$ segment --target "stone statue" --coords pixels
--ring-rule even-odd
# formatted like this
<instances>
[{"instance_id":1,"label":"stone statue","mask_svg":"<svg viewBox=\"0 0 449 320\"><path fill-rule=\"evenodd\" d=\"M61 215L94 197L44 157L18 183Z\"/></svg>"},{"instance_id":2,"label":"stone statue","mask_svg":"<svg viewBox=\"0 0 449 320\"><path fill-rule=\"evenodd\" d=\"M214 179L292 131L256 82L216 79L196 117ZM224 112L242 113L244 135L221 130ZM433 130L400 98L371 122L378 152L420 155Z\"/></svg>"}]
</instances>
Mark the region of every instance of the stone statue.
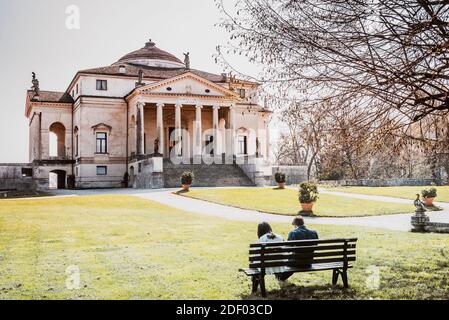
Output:
<instances>
[{"instance_id":1,"label":"stone statue","mask_svg":"<svg viewBox=\"0 0 449 320\"><path fill-rule=\"evenodd\" d=\"M418 211L422 212L427 211L424 206L424 205L420 199L420 195L418 194L416 194L417 198L414 201L414 205L417 211Z\"/></svg>"},{"instance_id":2,"label":"stone statue","mask_svg":"<svg viewBox=\"0 0 449 320\"><path fill-rule=\"evenodd\" d=\"M155 141L154 139L154 154L157 155L159 154L159 137L156 137Z\"/></svg>"},{"instance_id":3,"label":"stone statue","mask_svg":"<svg viewBox=\"0 0 449 320\"><path fill-rule=\"evenodd\" d=\"M34 96L39 96L40 89L39 88L39 81L36 77L36 76L35 72L32 72L32 86L31 88L34 92Z\"/></svg>"},{"instance_id":4,"label":"stone statue","mask_svg":"<svg viewBox=\"0 0 449 320\"><path fill-rule=\"evenodd\" d=\"M186 69L190 69L190 61L189 52L185 53L183 53L184 55L184 62Z\"/></svg>"},{"instance_id":5,"label":"stone statue","mask_svg":"<svg viewBox=\"0 0 449 320\"><path fill-rule=\"evenodd\" d=\"M139 69L138 74L138 82L135 83L135 86L138 87L144 85L143 80L142 82L143 78L143 70L141 69Z\"/></svg>"}]
</instances>

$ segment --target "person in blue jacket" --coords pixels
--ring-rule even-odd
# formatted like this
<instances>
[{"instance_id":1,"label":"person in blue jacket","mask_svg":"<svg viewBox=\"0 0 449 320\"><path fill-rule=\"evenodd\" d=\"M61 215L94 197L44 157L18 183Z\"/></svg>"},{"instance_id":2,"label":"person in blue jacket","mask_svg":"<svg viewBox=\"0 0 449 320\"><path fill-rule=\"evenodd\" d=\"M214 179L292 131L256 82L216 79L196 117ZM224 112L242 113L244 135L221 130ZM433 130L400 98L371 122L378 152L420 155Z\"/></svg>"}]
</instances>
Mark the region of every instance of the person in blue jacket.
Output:
<instances>
[{"instance_id":1,"label":"person in blue jacket","mask_svg":"<svg viewBox=\"0 0 449 320\"><path fill-rule=\"evenodd\" d=\"M305 224L304 223L304 219L302 216L298 215L293 220L292 225L296 228L288 233L288 241L301 240L309 240L318 239L318 235L316 231L306 228Z\"/></svg>"}]
</instances>

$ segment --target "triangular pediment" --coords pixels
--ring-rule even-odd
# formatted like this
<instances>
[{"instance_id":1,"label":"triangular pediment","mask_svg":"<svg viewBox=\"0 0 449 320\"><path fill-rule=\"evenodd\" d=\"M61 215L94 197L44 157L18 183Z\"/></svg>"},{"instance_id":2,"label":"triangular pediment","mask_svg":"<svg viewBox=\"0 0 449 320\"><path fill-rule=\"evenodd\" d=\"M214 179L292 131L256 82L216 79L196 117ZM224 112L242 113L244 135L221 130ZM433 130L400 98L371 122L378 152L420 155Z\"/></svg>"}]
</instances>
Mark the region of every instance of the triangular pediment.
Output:
<instances>
[{"instance_id":1,"label":"triangular pediment","mask_svg":"<svg viewBox=\"0 0 449 320\"><path fill-rule=\"evenodd\" d=\"M154 93L158 94L191 95L212 96L216 97L239 98L239 94L190 72L188 72L181 75L160 81L143 86L137 89L138 92L142 94L149 94Z\"/></svg>"}]
</instances>

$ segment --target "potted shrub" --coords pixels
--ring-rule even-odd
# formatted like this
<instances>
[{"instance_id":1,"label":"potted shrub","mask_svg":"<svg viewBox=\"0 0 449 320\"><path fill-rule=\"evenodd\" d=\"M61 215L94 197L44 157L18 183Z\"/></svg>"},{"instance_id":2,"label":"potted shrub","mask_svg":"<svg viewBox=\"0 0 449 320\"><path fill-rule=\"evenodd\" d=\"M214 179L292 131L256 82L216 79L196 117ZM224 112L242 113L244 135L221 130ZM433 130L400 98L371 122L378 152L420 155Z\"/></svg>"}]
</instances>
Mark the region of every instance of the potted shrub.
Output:
<instances>
[{"instance_id":1,"label":"potted shrub","mask_svg":"<svg viewBox=\"0 0 449 320\"><path fill-rule=\"evenodd\" d=\"M286 178L286 174L282 172L279 171L275 173L275 180L278 184L279 189L284 189L285 187Z\"/></svg>"},{"instance_id":2,"label":"potted shrub","mask_svg":"<svg viewBox=\"0 0 449 320\"><path fill-rule=\"evenodd\" d=\"M432 188L434 187L431 188L422 190L421 194L424 200L425 205L428 206L433 206L433 201L436 196L437 198L437 192L436 188Z\"/></svg>"},{"instance_id":3,"label":"potted shrub","mask_svg":"<svg viewBox=\"0 0 449 320\"><path fill-rule=\"evenodd\" d=\"M315 184L307 182L303 182L300 184L299 195L299 201L301 205L303 211L307 212L311 212L312 210L313 205L316 201L318 198L318 192L317 187Z\"/></svg>"},{"instance_id":4,"label":"potted shrub","mask_svg":"<svg viewBox=\"0 0 449 320\"><path fill-rule=\"evenodd\" d=\"M182 174L181 179L182 188L187 191L189 190L190 186L192 183L194 178L194 174L191 172L187 171Z\"/></svg>"}]
</instances>

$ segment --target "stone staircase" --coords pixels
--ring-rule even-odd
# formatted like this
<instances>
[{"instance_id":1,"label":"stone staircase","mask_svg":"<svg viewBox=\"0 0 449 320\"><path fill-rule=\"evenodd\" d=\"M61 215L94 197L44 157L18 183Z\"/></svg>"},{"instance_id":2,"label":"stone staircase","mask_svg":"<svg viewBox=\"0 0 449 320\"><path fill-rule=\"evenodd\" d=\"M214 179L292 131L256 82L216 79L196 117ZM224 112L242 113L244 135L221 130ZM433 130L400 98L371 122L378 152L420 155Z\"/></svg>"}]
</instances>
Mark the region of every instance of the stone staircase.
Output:
<instances>
[{"instance_id":1,"label":"stone staircase","mask_svg":"<svg viewBox=\"0 0 449 320\"><path fill-rule=\"evenodd\" d=\"M242 170L242 169L235 164L181 164L175 165L169 160L165 158L163 165L164 187L180 187L180 177L184 171L188 171L193 172L195 178L194 179L192 186L210 187L233 186L254 186L254 184Z\"/></svg>"}]
</instances>

